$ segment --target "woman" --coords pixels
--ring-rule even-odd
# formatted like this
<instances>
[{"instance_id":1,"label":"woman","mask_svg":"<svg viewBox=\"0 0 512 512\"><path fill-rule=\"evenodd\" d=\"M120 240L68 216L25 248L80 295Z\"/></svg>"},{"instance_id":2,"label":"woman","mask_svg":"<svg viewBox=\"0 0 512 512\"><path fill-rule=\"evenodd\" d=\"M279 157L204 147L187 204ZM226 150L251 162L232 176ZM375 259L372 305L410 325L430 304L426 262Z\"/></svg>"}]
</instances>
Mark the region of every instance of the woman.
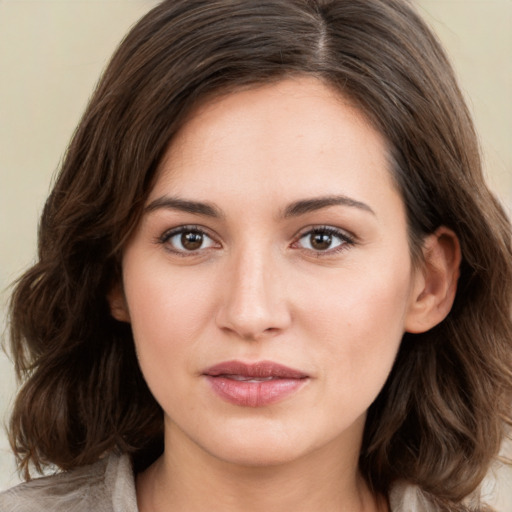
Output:
<instances>
[{"instance_id":1,"label":"woman","mask_svg":"<svg viewBox=\"0 0 512 512\"><path fill-rule=\"evenodd\" d=\"M511 257L509 221L483 181L474 129L450 67L436 40L408 4L400 0L174 0L161 3L132 29L111 61L74 136L41 220L38 263L19 280L12 301L12 348L23 383L11 420L11 441L22 471L54 464L64 473L24 484L0 496L0 510L99 510L134 511L214 510L481 510L477 488L495 457L511 419Z\"/></svg>"}]
</instances>

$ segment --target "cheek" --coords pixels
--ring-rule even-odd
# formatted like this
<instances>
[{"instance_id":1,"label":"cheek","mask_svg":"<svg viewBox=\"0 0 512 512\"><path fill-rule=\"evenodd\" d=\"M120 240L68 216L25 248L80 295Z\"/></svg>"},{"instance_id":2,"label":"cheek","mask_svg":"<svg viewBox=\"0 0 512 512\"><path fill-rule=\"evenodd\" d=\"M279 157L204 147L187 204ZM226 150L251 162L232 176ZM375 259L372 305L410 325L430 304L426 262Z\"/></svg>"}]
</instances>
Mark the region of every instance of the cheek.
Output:
<instances>
[{"instance_id":1,"label":"cheek","mask_svg":"<svg viewBox=\"0 0 512 512\"><path fill-rule=\"evenodd\" d=\"M356 388L362 385L367 387L371 395L379 392L391 369L403 335L405 318L409 302L409 292L410 282L407 274L397 268L383 271L373 271L369 268L356 270L342 270L337 277L325 280L324 284L301 292L304 298L303 307L308 314L301 315L305 322L303 326L318 343L318 349L323 352L322 360L328 361L332 375L343 381L343 385Z\"/></svg>"},{"instance_id":2,"label":"cheek","mask_svg":"<svg viewBox=\"0 0 512 512\"><path fill-rule=\"evenodd\" d=\"M174 269L161 258L156 258L152 261L140 262L140 258L135 257L132 259L126 258L124 266L124 287L134 333L139 331L151 334L151 339L156 339L160 335L166 337L179 331L184 338L189 338L195 330L201 326L200 316L205 313L211 293L210 281L206 275L191 275L187 272Z\"/></svg>"},{"instance_id":3,"label":"cheek","mask_svg":"<svg viewBox=\"0 0 512 512\"><path fill-rule=\"evenodd\" d=\"M198 343L206 324L211 317L211 290L205 286L207 279L190 279L186 273L174 272L165 265L151 264L143 266L127 259L125 265L124 287L129 310L132 329L140 366L153 392L161 388L157 382L177 378L181 373L194 371L195 356L200 350ZM136 266L137 272L130 272Z\"/></svg>"}]
</instances>

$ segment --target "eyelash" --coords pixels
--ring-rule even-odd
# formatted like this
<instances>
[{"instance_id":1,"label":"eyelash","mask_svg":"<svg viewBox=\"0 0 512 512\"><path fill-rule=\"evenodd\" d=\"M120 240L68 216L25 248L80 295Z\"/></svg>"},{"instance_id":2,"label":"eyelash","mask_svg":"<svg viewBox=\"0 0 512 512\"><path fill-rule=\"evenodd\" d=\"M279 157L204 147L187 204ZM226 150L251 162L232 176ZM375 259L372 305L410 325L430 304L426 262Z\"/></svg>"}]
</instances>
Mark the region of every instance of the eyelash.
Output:
<instances>
[{"instance_id":1,"label":"eyelash","mask_svg":"<svg viewBox=\"0 0 512 512\"><path fill-rule=\"evenodd\" d=\"M201 235L204 239L205 237L211 241L212 245L220 244L203 227L194 225L183 225L165 232L157 239L157 243L161 244L166 246L166 250L176 255L183 257L188 257L196 255L201 251L203 251L211 248L212 247L200 248L194 250L178 249L174 248L170 242L171 239L176 236L188 233L193 233Z\"/></svg>"},{"instance_id":2,"label":"eyelash","mask_svg":"<svg viewBox=\"0 0 512 512\"><path fill-rule=\"evenodd\" d=\"M303 229L292 245L292 247L297 245L301 240L307 237L311 237L313 235L327 235L334 238L334 237L338 239L340 243L333 248L328 248L324 250L319 250L304 248L298 248L307 251L312 251L316 257L326 257L334 255L346 250L355 244L355 240L353 236L339 229L332 226L315 226Z\"/></svg>"},{"instance_id":3,"label":"eyelash","mask_svg":"<svg viewBox=\"0 0 512 512\"><path fill-rule=\"evenodd\" d=\"M339 253L347 249L355 244L354 237L339 229L331 226L314 226L303 229L295 238L295 240L290 247L313 253L317 257L331 256ZM181 257L188 257L197 255L201 252L212 248L215 244L220 245L218 241L212 236L208 232L205 228L195 225L184 225L169 230L163 233L155 242L166 246L166 250ZM185 234L187 233L194 233L210 240L211 244L207 247L201 247L196 250L177 249L170 244L170 240L176 236ZM300 241L313 235L327 235L333 238L337 238L339 242L337 246L323 250L316 250L312 248L299 247Z\"/></svg>"}]
</instances>

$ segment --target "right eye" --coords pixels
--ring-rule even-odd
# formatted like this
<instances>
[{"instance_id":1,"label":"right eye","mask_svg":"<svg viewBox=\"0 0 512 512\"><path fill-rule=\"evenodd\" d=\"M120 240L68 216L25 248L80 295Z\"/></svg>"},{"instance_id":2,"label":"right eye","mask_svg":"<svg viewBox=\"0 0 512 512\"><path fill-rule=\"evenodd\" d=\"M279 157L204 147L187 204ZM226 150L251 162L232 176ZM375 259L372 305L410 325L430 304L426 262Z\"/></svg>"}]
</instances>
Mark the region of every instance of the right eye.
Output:
<instances>
[{"instance_id":1,"label":"right eye","mask_svg":"<svg viewBox=\"0 0 512 512\"><path fill-rule=\"evenodd\" d=\"M171 250L171 251L185 255L188 253L193 254L203 250L218 246L218 243L213 240L205 231L197 227L186 226L182 226L171 230L163 234L159 241Z\"/></svg>"}]
</instances>

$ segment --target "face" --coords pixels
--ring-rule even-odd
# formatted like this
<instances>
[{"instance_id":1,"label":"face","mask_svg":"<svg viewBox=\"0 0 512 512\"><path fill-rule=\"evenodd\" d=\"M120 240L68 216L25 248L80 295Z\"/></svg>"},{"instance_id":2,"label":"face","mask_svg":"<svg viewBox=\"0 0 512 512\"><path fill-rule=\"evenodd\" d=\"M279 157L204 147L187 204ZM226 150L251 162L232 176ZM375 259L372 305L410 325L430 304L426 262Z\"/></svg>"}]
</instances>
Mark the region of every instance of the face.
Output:
<instances>
[{"instance_id":1,"label":"face","mask_svg":"<svg viewBox=\"0 0 512 512\"><path fill-rule=\"evenodd\" d=\"M165 416L166 440L180 438L196 451L237 464L278 464L325 450L358 453L366 412L387 379L408 320L418 285L409 252L404 205L390 175L385 141L346 100L318 81L304 77L238 92L205 104L194 113L173 142L163 160L141 222L123 254L123 297L111 300L114 317L131 322L141 369Z\"/></svg>"}]
</instances>

